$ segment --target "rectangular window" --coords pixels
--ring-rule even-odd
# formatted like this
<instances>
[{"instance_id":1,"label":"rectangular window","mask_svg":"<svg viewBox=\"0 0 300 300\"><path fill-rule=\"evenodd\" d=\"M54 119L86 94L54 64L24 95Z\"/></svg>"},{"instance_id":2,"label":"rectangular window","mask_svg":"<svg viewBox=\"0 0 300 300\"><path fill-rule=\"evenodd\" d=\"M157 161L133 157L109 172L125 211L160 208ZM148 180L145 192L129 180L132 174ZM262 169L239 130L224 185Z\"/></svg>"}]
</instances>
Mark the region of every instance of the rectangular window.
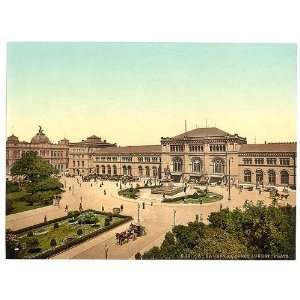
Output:
<instances>
[{"instance_id":1,"label":"rectangular window","mask_svg":"<svg viewBox=\"0 0 300 300\"><path fill-rule=\"evenodd\" d=\"M182 145L171 145L170 148L171 152L183 152L184 148Z\"/></svg>"},{"instance_id":2,"label":"rectangular window","mask_svg":"<svg viewBox=\"0 0 300 300\"><path fill-rule=\"evenodd\" d=\"M255 161L255 165L260 165L264 164L264 158L256 158Z\"/></svg>"},{"instance_id":3,"label":"rectangular window","mask_svg":"<svg viewBox=\"0 0 300 300\"><path fill-rule=\"evenodd\" d=\"M288 158L280 158L280 165L282 165L286 166L290 165L290 159Z\"/></svg>"},{"instance_id":4,"label":"rectangular window","mask_svg":"<svg viewBox=\"0 0 300 300\"><path fill-rule=\"evenodd\" d=\"M267 164L270 165L276 165L276 158L267 158Z\"/></svg>"},{"instance_id":5,"label":"rectangular window","mask_svg":"<svg viewBox=\"0 0 300 300\"><path fill-rule=\"evenodd\" d=\"M244 164L247 165L251 165L252 163L252 159L250 158L244 158L243 161Z\"/></svg>"}]
</instances>

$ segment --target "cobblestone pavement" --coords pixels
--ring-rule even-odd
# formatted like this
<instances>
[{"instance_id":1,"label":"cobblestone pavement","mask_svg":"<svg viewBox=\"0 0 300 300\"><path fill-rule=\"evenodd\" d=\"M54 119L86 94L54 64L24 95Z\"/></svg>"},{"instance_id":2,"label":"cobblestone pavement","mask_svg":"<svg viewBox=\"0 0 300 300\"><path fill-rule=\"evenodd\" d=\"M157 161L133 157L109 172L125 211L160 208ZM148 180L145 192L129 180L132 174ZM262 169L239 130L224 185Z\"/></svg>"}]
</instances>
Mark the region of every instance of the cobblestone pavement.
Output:
<instances>
[{"instance_id":1,"label":"cobblestone pavement","mask_svg":"<svg viewBox=\"0 0 300 300\"><path fill-rule=\"evenodd\" d=\"M220 205L224 208L228 207L233 210L236 207L242 207L246 200L254 201L261 200L266 204L270 204L271 200L268 193L264 192L260 194L256 191L244 191L240 193L238 189L234 188L231 189L231 200L228 200L228 192L226 188L222 187L208 187L212 191L223 195L222 201L204 204L166 204L161 203L156 199L147 199L148 192L144 190L142 199L138 200L128 199L119 196L116 182L104 181L103 187L100 187L100 181L96 182L83 182L80 187L75 178L62 178L62 182L67 186L66 191L63 195L61 200L60 207L54 206L45 207L10 215L6 217L6 228L17 229L43 222L45 215L48 220L66 215L65 206L68 205L69 210L78 210L82 198L83 209L92 209L101 210L103 205L105 211L112 211L113 207L118 207L122 204L124 208L123 214L132 216L137 223L138 203L145 202L145 209L139 208L140 222L146 228L147 234L121 246L116 244L115 239L115 233L126 229L129 224L125 224L69 249L53 257L57 259L75 258L80 259L86 259L105 258L105 244L108 248L108 259L132 259L137 252L143 252L156 245L160 245L164 237L165 233L171 229L174 223L174 213L175 215L175 224L184 224L194 220L197 213L206 223L209 213L220 210ZM294 206L296 201L296 192L291 192L288 201L281 201L282 205L288 203ZM105 189L106 195L103 194Z\"/></svg>"}]
</instances>

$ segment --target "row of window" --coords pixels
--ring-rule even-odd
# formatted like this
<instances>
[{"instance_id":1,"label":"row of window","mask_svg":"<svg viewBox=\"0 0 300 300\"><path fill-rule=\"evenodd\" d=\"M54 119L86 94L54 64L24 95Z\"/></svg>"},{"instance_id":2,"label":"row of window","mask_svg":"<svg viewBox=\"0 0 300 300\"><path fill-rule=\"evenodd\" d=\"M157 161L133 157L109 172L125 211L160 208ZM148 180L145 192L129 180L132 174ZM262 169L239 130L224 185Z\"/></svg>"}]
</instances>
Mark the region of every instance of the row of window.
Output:
<instances>
[{"instance_id":1,"label":"row of window","mask_svg":"<svg viewBox=\"0 0 300 300\"><path fill-rule=\"evenodd\" d=\"M276 174L274 170L270 170L267 172L268 184L275 185L276 185ZM289 183L289 173L286 171L284 170L280 172L280 183L288 185ZM256 170L255 175L255 182L258 184L262 184L264 179L264 175L262 171L263 170ZM251 170L244 170L244 182L249 183L253 182L252 181L252 174Z\"/></svg>"},{"instance_id":2,"label":"row of window","mask_svg":"<svg viewBox=\"0 0 300 300\"><path fill-rule=\"evenodd\" d=\"M189 151L192 152L203 152L204 150L204 146L202 145L193 145L189 146Z\"/></svg>"},{"instance_id":3,"label":"row of window","mask_svg":"<svg viewBox=\"0 0 300 300\"><path fill-rule=\"evenodd\" d=\"M290 164L290 159L288 158L279 158L279 164L283 166L289 166ZM266 158L266 164L269 165L276 165L277 163L277 159L275 158ZM254 164L257 165L264 165L265 163L265 159L263 158L255 158L254 160ZM252 165L253 161L253 159L251 158L244 158L243 161L244 164L247 165Z\"/></svg>"},{"instance_id":4,"label":"row of window","mask_svg":"<svg viewBox=\"0 0 300 300\"><path fill-rule=\"evenodd\" d=\"M170 145L170 151L173 152L183 152L184 150L184 146L182 145Z\"/></svg>"},{"instance_id":5,"label":"row of window","mask_svg":"<svg viewBox=\"0 0 300 300\"><path fill-rule=\"evenodd\" d=\"M33 152L42 157L48 157L50 153L51 157L64 157L64 151L53 151L45 150L41 150L39 151L34 151ZM27 152L31 151L33 150L21 150L23 151L17 150L13 150L12 153L12 158L20 158L20 154L22 156Z\"/></svg>"},{"instance_id":6,"label":"row of window","mask_svg":"<svg viewBox=\"0 0 300 300\"><path fill-rule=\"evenodd\" d=\"M81 166L83 169L85 165L84 161L81 161ZM73 166L75 169L76 165L76 161L73 161ZM77 161L77 167L80 167L80 161Z\"/></svg>"},{"instance_id":7,"label":"row of window","mask_svg":"<svg viewBox=\"0 0 300 300\"><path fill-rule=\"evenodd\" d=\"M154 163L161 161L159 157L145 157L139 156L138 158L138 162L146 162L150 163L152 161ZM118 160L117 157L106 157L102 156L104 157L96 157L96 161L105 161L112 162L110 161L116 162ZM131 156L122 156L121 159L121 161L126 162L131 162L133 161L133 157Z\"/></svg>"},{"instance_id":8,"label":"row of window","mask_svg":"<svg viewBox=\"0 0 300 300\"><path fill-rule=\"evenodd\" d=\"M210 145L210 151L213 152L225 152L226 150L226 149L225 145Z\"/></svg>"},{"instance_id":9,"label":"row of window","mask_svg":"<svg viewBox=\"0 0 300 300\"><path fill-rule=\"evenodd\" d=\"M96 165L96 172L99 174L101 170L101 174L116 175L117 175L117 169L116 165L113 165L112 168L109 164L108 166L102 165L103 166ZM158 168L156 167L152 167L152 173L151 175L151 170L149 166L146 166L145 169L145 174L142 166L139 166L138 169L138 174L139 176L143 176L150 177L150 176L157 177L158 175ZM132 170L131 166L122 166L122 175L132 176Z\"/></svg>"},{"instance_id":10,"label":"row of window","mask_svg":"<svg viewBox=\"0 0 300 300\"><path fill-rule=\"evenodd\" d=\"M224 174L225 168L225 162L221 159L215 159L212 163L213 173L216 174ZM196 173L201 173L202 171L202 164L201 160L197 158L193 158L192 160L191 167L191 172ZM174 172L182 172L183 170L183 161L181 158L177 157L175 157L172 162L173 173Z\"/></svg>"},{"instance_id":11,"label":"row of window","mask_svg":"<svg viewBox=\"0 0 300 300\"><path fill-rule=\"evenodd\" d=\"M219 145L210 145L210 151L213 152L225 152L226 150L226 146L223 144ZM204 150L204 146L202 145L190 145L189 147L189 151L192 152L203 152ZM171 145L170 147L170 151L173 152L183 152L184 150L184 146L182 145Z\"/></svg>"}]
</instances>

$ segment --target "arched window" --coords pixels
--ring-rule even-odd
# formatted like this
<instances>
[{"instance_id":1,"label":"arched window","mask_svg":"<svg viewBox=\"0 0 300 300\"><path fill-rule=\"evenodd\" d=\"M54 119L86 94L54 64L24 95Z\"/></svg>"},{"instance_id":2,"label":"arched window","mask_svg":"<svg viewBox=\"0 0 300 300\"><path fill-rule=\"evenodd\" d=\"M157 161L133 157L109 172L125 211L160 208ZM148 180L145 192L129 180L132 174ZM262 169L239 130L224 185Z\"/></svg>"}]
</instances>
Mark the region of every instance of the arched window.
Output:
<instances>
[{"instance_id":1,"label":"arched window","mask_svg":"<svg viewBox=\"0 0 300 300\"><path fill-rule=\"evenodd\" d=\"M116 175L117 175L117 169L116 165L113 165L113 174Z\"/></svg>"},{"instance_id":2,"label":"arched window","mask_svg":"<svg viewBox=\"0 0 300 300\"><path fill-rule=\"evenodd\" d=\"M105 167L106 166L102 165L102 174L105 174Z\"/></svg>"},{"instance_id":3,"label":"arched window","mask_svg":"<svg viewBox=\"0 0 300 300\"><path fill-rule=\"evenodd\" d=\"M216 159L215 161L214 159L213 166L213 173L219 173L223 174L224 172L224 161L221 159Z\"/></svg>"},{"instance_id":4,"label":"arched window","mask_svg":"<svg viewBox=\"0 0 300 300\"><path fill-rule=\"evenodd\" d=\"M269 184L274 185L276 184L276 174L274 170L269 170L268 173L268 180Z\"/></svg>"},{"instance_id":5,"label":"arched window","mask_svg":"<svg viewBox=\"0 0 300 300\"><path fill-rule=\"evenodd\" d=\"M182 164L182 159L178 157L177 157L173 159L173 172L182 172L182 168L183 162Z\"/></svg>"},{"instance_id":6,"label":"arched window","mask_svg":"<svg viewBox=\"0 0 300 300\"><path fill-rule=\"evenodd\" d=\"M111 166L109 165L107 165L107 172L110 176L111 174Z\"/></svg>"},{"instance_id":7,"label":"arched window","mask_svg":"<svg viewBox=\"0 0 300 300\"><path fill-rule=\"evenodd\" d=\"M139 176L143 176L143 167L141 166L138 167L139 175Z\"/></svg>"},{"instance_id":8,"label":"arched window","mask_svg":"<svg viewBox=\"0 0 300 300\"><path fill-rule=\"evenodd\" d=\"M127 175L132 176L132 170L131 166L129 166L127 167L128 173L129 174Z\"/></svg>"},{"instance_id":9,"label":"arched window","mask_svg":"<svg viewBox=\"0 0 300 300\"><path fill-rule=\"evenodd\" d=\"M244 182L250 183L251 181L251 171L249 170L244 170Z\"/></svg>"},{"instance_id":10,"label":"arched window","mask_svg":"<svg viewBox=\"0 0 300 300\"><path fill-rule=\"evenodd\" d=\"M289 183L289 173L287 171L283 170L283 172L282 170L280 174L281 176L281 184L283 184L288 185Z\"/></svg>"},{"instance_id":11,"label":"arched window","mask_svg":"<svg viewBox=\"0 0 300 300\"><path fill-rule=\"evenodd\" d=\"M122 167L123 173L123 175L127 175L127 170L126 166L124 166Z\"/></svg>"},{"instance_id":12,"label":"arched window","mask_svg":"<svg viewBox=\"0 0 300 300\"><path fill-rule=\"evenodd\" d=\"M146 166L145 170L146 168L146 177L150 177L150 170L149 166Z\"/></svg>"},{"instance_id":13,"label":"arched window","mask_svg":"<svg viewBox=\"0 0 300 300\"><path fill-rule=\"evenodd\" d=\"M192 160L191 171L195 173L201 173L202 165L201 160L198 158L193 158Z\"/></svg>"},{"instance_id":14,"label":"arched window","mask_svg":"<svg viewBox=\"0 0 300 300\"><path fill-rule=\"evenodd\" d=\"M96 165L96 173L99 174L99 165Z\"/></svg>"},{"instance_id":15,"label":"arched window","mask_svg":"<svg viewBox=\"0 0 300 300\"><path fill-rule=\"evenodd\" d=\"M262 170L256 170L256 183L261 184L263 183L263 174Z\"/></svg>"},{"instance_id":16,"label":"arched window","mask_svg":"<svg viewBox=\"0 0 300 300\"><path fill-rule=\"evenodd\" d=\"M157 167L153 167L152 169L153 173L153 177L157 177Z\"/></svg>"}]
</instances>

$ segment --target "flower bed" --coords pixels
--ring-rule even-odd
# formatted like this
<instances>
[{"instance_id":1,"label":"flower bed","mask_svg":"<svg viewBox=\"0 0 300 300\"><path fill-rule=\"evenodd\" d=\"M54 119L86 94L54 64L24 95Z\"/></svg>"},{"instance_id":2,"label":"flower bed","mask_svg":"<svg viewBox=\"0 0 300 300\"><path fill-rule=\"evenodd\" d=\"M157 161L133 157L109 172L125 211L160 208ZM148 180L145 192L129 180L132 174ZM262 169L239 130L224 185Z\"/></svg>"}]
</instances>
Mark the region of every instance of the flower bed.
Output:
<instances>
[{"instance_id":1,"label":"flower bed","mask_svg":"<svg viewBox=\"0 0 300 300\"><path fill-rule=\"evenodd\" d=\"M93 210L88 210L83 212L76 217L72 215L66 216L48 221L48 222L37 224L11 232L11 234L16 235L20 243L21 249L16 258L47 258L96 236L124 223L130 221L133 217L127 216L117 215L109 213L100 212ZM78 221L73 222L73 218L78 218ZM41 235L41 231L45 231L45 233ZM97 220L93 219L96 215Z\"/></svg>"},{"instance_id":2,"label":"flower bed","mask_svg":"<svg viewBox=\"0 0 300 300\"><path fill-rule=\"evenodd\" d=\"M213 202L221 200L224 197L221 195L216 193L208 192L206 193L195 193L192 195L183 196L179 197L169 198L164 199L162 202L167 203L188 203L201 204Z\"/></svg>"}]
</instances>

